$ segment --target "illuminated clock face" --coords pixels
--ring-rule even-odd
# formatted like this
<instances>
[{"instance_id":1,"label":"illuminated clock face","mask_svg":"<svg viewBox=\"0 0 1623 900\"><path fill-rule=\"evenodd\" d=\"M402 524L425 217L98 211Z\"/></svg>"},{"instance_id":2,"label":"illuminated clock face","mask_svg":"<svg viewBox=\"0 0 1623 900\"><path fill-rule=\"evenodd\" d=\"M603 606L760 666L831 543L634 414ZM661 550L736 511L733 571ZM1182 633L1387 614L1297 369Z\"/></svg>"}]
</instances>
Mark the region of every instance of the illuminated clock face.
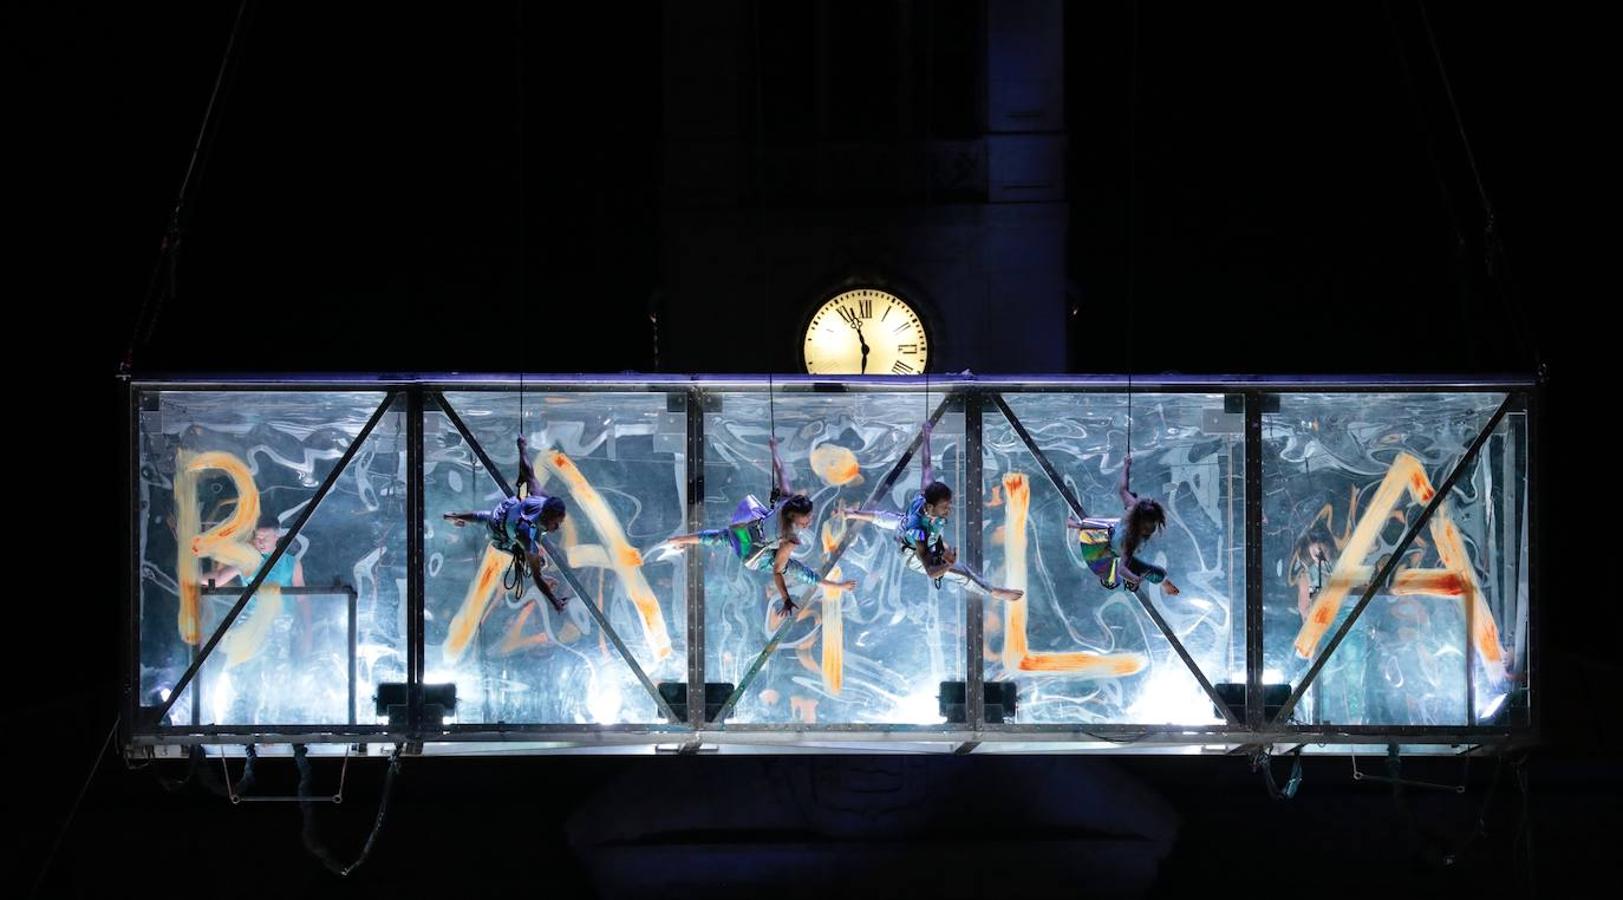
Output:
<instances>
[{"instance_id":1,"label":"illuminated clock face","mask_svg":"<svg viewBox=\"0 0 1623 900\"><path fill-rule=\"evenodd\" d=\"M802 348L807 373L851 375L872 374L909 375L925 372L928 360L928 346L925 326L917 312L898 296L876 289L857 289L838 294L823 304L813 315L807 327Z\"/></svg>"}]
</instances>

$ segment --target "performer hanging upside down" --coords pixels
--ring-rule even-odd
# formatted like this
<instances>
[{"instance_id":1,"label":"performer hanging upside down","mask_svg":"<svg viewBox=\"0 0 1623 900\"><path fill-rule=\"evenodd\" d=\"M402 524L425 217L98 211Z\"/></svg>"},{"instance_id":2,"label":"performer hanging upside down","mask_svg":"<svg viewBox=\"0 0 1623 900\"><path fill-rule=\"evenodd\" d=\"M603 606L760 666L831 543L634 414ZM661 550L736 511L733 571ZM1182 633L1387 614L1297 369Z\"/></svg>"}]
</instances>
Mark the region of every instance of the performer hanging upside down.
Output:
<instances>
[{"instance_id":1,"label":"performer hanging upside down","mask_svg":"<svg viewBox=\"0 0 1623 900\"><path fill-rule=\"evenodd\" d=\"M813 570L791 556L800 543L798 533L811 524L814 506L808 496L792 492L778 450L777 438L768 440L771 451L774 483L770 506L763 505L754 495L748 495L738 505L728 527L675 536L663 542L663 546L679 547L697 545L728 548L752 571L758 570L770 559L774 582L782 600L782 610L786 615L798 609L789 591L786 576L806 585L819 585L849 590L857 586L854 580L839 582L823 579ZM769 538L765 533L765 523L775 515L778 519L776 533Z\"/></svg>"},{"instance_id":2,"label":"performer hanging upside down","mask_svg":"<svg viewBox=\"0 0 1623 900\"><path fill-rule=\"evenodd\" d=\"M948 485L935 479L929 441L934 426L928 420L923 427L921 492L911 501L905 514L876 510L836 508L836 517L874 524L896 533L907 567L934 580L938 588L944 579L1003 601L1016 601L1023 595L1022 591L994 586L966 564L958 562L957 550L945 542L944 530L951 511L953 492Z\"/></svg>"},{"instance_id":3,"label":"performer hanging upside down","mask_svg":"<svg viewBox=\"0 0 1623 900\"><path fill-rule=\"evenodd\" d=\"M562 499L543 494L529 459L526 439L521 435L517 440L519 451L518 496L505 498L489 512L448 513L443 516L459 528L473 521L487 525L491 544L499 550L511 554L513 562L509 571L508 590L520 591L526 570L539 590L557 610L564 611L569 598L557 595L555 582L540 573L548 564L540 549L540 535L559 529L568 512Z\"/></svg>"}]
</instances>

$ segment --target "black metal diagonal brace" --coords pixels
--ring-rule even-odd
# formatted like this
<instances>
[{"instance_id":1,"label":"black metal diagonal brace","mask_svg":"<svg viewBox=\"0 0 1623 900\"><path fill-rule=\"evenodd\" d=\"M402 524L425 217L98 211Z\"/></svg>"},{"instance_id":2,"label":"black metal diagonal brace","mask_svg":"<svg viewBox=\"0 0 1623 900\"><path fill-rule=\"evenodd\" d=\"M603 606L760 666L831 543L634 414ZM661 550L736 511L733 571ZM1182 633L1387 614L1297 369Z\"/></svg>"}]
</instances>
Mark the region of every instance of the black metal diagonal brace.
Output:
<instances>
[{"instance_id":1,"label":"black metal diagonal brace","mask_svg":"<svg viewBox=\"0 0 1623 900\"><path fill-rule=\"evenodd\" d=\"M589 598L588 593L567 565L566 559L548 539L543 536L541 543L558 571L616 649L624 661L648 693L668 722L681 723L679 719L602 612ZM502 477L480 444L443 396L437 392L432 395L451 423L508 497L515 496L513 489Z\"/></svg>"},{"instance_id":2,"label":"black metal diagonal brace","mask_svg":"<svg viewBox=\"0 0 1623 900\"><path fill-rule=\"evenodd\" d=\"M498 468L451 405L444 397L442 393L436 391L431 393L432 398L464 440L491 477L498 485L507 497L514 497L517 493L501 474Z\"/></svg>"},{"instance_id":3,"label":"black metal diagonal brace","mask_svg":"<svg viewBox=\"0 0 1623 900\"><path fill-rule=\"evenodd\" d=\"M1011 426L1017 435L1030 451L1048 479L1060 493L1079 518L1087 518L1087 514L1080 501L1045 455L1022 423L999 393L992 393L988 395Z\"/></svg>"},{"instance_id":4,"label":"black metal diagonal brace","mask_svg":"<svg viewBox=\"0 0 1623 900\"><path fill-rule=\"evenodd\" d=\"M1405 553L1479 452L1508 411L1515 396L1508 392L1504 400L1435 493L1421 513L1366 587L1359 601L1275 716L1270 724L1276 726L1286 721L1296 705L1372 600L1381 585L1387 581ZM1474 639L1467 635L1467 641Z\"/></svg>"},{"instance_id":5,"label":"black metal diagonal brace","mask_svg":"<svg viewBox=\"0 0 1623 900\"><path fill-rule=\"evenodd\" d=\"M605 615L589 598L585 589L565 563L565 559L548 539L543 536L541 543L554 562L560 575L569 585L576 596L606 635L653 700L660 712L672 724L682 724L681 720L660 693L655 685L634 657L625 643L609 623Z\"/></svg>"},{"instance_id":6,"label":"black metal diagonal brace","mask_svg":"<svg viewBox=\"0 0 1623 900\"><path fill-rule=\"evenodd\" d=\"M793 615L785 615L784 619L718 712L714 721L719 724L724 721L777 648L795 620ZM870 494L863 507L870 506L889 492L922 444L923 436L922 428L889 472ZM832 554L819 571L819 580L826 578L853 541L856 532L848 529ZM928 423L933 428L945 413L953 397L949 393L929 416ZM814 585L802 598L802 603L808 602L812 592L820 589Z\"/></svg>"},{"instance_id":7,"label":"black metal diagonal brace","mask_svg":"<svg viewBox=\"0 0 1623 900\"><path fill-rule=\"evenodd\" d=\"M169 696L151 715L150 722L161 723L274 568L359 451L365 441L397 398L398 392L391 390L354 439L286 533L278 542L270 556L266 558L214 632L171 690Z\"/></svg>"},{"instance_id":8,"label":"black metal diagonal brace","mask_svg":"<svg viewBox=\"0 0 1623 900\"><path fill-rule=\"evenodd\" d=\"M1131 592L1165 639L1173 649L1229 724L1238 726L1242 724L1214 688L1160 613L1139 587ZM992 393L990 397L1036 460L1046 475L1079 518L1087 518L1086 513L1079 500L1067 485L1000 394Z\"/></svg>"}]
</instances>

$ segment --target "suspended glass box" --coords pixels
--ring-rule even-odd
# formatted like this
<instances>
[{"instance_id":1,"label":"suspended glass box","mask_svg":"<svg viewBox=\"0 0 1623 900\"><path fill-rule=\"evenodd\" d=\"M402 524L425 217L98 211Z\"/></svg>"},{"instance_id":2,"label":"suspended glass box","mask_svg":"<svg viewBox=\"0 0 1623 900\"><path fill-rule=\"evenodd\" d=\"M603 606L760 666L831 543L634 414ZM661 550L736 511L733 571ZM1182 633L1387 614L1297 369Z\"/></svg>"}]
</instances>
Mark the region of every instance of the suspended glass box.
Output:
<instances>
[{"instance_id":1,"label":"suspended glass box","mask_svg":"<svg viewBox=\"0 0 1623 900\"><path fill-rule=\"evenodd\" d=\"M1177 377L1125 380L1105 377L773 378L629 376L364 377L324 377L137 380L129 385L130 431L126 749L148 753L190 744L305 743L335 747L405 743L424 752L856 752L1226 752L1246 745L1401 745L1447 753L1530 740L1535 729L1534 382L1509 379ZM747 565L726 534L749 496L770 504L773 426L790 485L814 504L790 563L852 588L789 584L798 609L784 616L771 565ZM489 511L517 488L520 433L541 491L566 502L565 522L543 539L544 575L569 602L555 610L481 522L458 528L444 514ZM1122 515L1119 482L1130 450L1132 490L1161 502L1166 526L1137 551L1168 580L1107 584L1091 567L1100 557L1067 520ZM895 526L922 487L921 426L929 420L932 473L955 492L942 534L960 564L1021 597L1003 600L951 577L935 582L909 563ZM711 539L683 545L669 539L709 529ZM769 519L745 543L777 536Z\"/></svg>"}]
</instances>

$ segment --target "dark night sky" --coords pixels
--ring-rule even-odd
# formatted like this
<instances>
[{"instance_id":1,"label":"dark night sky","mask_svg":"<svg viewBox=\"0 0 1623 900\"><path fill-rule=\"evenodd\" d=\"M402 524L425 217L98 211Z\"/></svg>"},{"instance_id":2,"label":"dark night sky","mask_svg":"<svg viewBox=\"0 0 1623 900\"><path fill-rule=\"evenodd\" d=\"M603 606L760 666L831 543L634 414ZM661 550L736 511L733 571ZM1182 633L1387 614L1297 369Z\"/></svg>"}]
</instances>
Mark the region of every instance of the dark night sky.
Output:
<instances>
[{"instance_id":1,"label":"dark night sky","mask_svg":"<svg viewBox=\"0 0 1623 900\"><path fill-rule=\"evenodd\" d=\"M1140 14L1136 116L1128 117L1131 14L1126 4L1072 7L1066 33L1073 301L1092 311L1126 309L1129 247L1135 247L1134 313L1188 322L1130 361L1113 342L1072 334L1074 371L1213 371L1528 370L1532 340L1549 344L1548 325L1519 311L1553 293L1557 239L1548 229L1569 198L1544 180L1563 151L1564 99L1552 71L1554 27L1450 9L1432 13L1522 299L1506 304L1483 272L1483 213L1413 4L1354 11L1146 7ZM603 341L559 341L543 371L651 369L646 300L659 285L661 14L652 4L519 16L507 3L447 12L275 4L254 11L191 202L177 288L138 364L150 369L492 369L488 350L523 280L548 333L604 335ZM235 11L234 4L51 12L28 51L45 57L41 90L23 98L39 112L39 166L22 170L24 188L47 202L31 234L61 267L41 284L96 298L115 363L147 280ZM1264 359L1234 349L1261 339L1270 347Z\"/></svg>"},{"instance_id":2,"label":"dark night sky","mask_svg":"<svg viewBox=\"0 0 1623 900\"><path fill-rule=\"evenodd\" d=\"M1137 248L1132 314L1164 323L1156 345L1134 349L1075 328L1069 338L1073 372L1531 371L1536 350L1551 367L1549 521L1580 521L1582 539L1564 540L1546 609L1550 746L1543 757L1546 860L1578 860L1617 823L1615 814L1586 829L1580 798L1617 795L1615 727L1593 721L1615 668L1616 588L1583 580L1605 538L1595 514L1601 458L1579 458L1601 433L1587 395L1611 341L1593 310L1616 290L1593 296L1579 273L1596 254L1586 230L1605 204L1591 169L1598 110L1580 38L1597 27L1540 13L1450 5L1430 13L1485 186L1496 208L1510 277L1491 278L1484 264L1482 207L1414 3L1144 6L1140 21L1138 103L1129 117L1131 6L1070 4L1065 28L1072 302L1127 314L1129 247ZM520 283L537 299L525 325L557 340L531 370L608 372L651 369L645 304L660 282L661 11L653 4L547 4L517 16L512 5L274 4L255 11L192 201L176 287L137 366L151 370L498 370ZM26 1L7 12L7 56L25 63L10 98L12 249L12 365L25 384L20 422L68 446L60 482L37 481L25 509L61 511L101 485L111 449L99 437L121 428L114 382L235 12L235 4L111 5ZM64 724L28 794L40 831L19 858L40 858L110 720L115 668L86 665L49 683L26 718ZM416 822L436 811L535 825L552 839L562 815L492 798L516 784L574 783L554 795L562 805L623 763L584 761L425 767ZM204 847L203 831L229 821L218 801L165 796L108 758L63 858L84 867L98 845L155 821ZM96 600L63 600L74 622L114 646L116 575L96 560L69 582ZM291 865L290 883L320 888L325 876L305 862L291 811L253 834L252 867ZM1262 792L1237 759L1220 776L1135 766L1166 793L1187 789L1208 805ZM36 609L16 627L21 634L59 634L61 610ZM160 843L136 840L115 856L118 864L152 864ZM1293 829L1260 807L1244 823L1280 840ZM400 865L422 842L399 835L379 865ZM1189 826L1231 831L1234 824L1194 814ZM1190 869L1217 863L1198 854L1177 858Z\"/></svg>"}]
</instances>

